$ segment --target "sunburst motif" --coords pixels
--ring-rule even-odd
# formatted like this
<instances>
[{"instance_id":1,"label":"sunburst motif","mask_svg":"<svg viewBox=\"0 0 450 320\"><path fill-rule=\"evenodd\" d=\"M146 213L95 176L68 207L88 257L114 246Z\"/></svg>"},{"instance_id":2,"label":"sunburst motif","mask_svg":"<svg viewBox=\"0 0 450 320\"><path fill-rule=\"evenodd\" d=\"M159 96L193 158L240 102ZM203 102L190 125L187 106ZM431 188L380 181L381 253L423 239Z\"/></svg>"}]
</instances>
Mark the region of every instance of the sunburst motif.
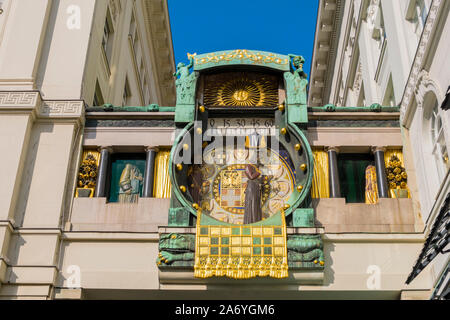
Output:
<instances>
[{"instance_id":1,"label":"sunburst motif","mask_svg":"<svg viewBox=\"0 0 450 320\"><path fill-rule=\"evenodd\" d=\"M268 78L263 76L249 77L247 75L239 74L239 76L229 74L218 81L210 81L206 87L204 99L205 104L209 106L222 106L245 107L272 107L277 105L278 101L278 90L276 81L272 78Z\"/></svg>"}]
</instances>

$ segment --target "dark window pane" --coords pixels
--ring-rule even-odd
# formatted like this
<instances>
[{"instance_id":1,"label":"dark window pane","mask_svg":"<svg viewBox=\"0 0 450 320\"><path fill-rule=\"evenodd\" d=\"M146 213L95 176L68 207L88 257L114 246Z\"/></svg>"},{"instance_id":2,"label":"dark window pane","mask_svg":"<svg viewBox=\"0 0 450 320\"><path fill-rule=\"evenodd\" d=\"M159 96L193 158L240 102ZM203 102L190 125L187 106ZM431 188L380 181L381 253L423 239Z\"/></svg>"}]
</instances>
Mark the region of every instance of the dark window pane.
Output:
<instances>
[{"instance_id":1,"label":"dark window pane","mask_svg":"<svg viewBox=\"0 0 450 320\"><path fill-rule=\"evenodd\" d=\"M338 157L338 167L342 198L345 197L347 203L365 203L365 171L368 165L374 165L373 156L370 154L340 154Z\"/></svg>"}]
</instances>

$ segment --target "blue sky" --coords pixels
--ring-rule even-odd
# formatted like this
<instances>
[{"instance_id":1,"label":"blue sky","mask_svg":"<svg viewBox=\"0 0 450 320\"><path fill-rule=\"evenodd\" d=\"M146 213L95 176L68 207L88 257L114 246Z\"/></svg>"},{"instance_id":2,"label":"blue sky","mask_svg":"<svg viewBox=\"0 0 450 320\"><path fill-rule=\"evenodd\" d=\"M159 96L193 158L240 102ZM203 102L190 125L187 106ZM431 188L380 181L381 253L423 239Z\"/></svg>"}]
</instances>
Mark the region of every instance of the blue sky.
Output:
<instances>
[{"instance_id":1,"label":"blue sky","mask_svg":"<svg viewBox=\"0 0 450 320\"><path fill-rule=\"evenodd\" d=\"M199 54L223 50L238 49L258 50L286 54L290 53L303 55L306 60L303 70L309 74L313 49L317 12L318 0L227 0L223 1L213 0L168 0L175 57L175 62L187 62L186 53L195 53Z\"/></svg>"}]
</instances>

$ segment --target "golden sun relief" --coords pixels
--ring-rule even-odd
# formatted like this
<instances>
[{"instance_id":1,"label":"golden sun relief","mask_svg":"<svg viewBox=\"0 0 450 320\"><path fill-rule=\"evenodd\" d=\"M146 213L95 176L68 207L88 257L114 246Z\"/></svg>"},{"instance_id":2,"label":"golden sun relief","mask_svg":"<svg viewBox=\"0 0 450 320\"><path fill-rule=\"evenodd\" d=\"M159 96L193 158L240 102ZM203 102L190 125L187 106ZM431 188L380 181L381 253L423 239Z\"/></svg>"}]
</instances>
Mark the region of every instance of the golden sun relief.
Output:
<instances>
[{"instance_id":1,"label":"golden sun relief","mask_svg":"<svg viewBox=\"0 0 450 320\"><path fill-rule=\"evenodd\" d=\"M207 77L205 85L204 98L205 105L215 107L276 107L278 103L278 84L275 77L265 75L261 75L254 73L250 74L238 73L237 72L214 75Z\"/></svg>"}]
</instances>

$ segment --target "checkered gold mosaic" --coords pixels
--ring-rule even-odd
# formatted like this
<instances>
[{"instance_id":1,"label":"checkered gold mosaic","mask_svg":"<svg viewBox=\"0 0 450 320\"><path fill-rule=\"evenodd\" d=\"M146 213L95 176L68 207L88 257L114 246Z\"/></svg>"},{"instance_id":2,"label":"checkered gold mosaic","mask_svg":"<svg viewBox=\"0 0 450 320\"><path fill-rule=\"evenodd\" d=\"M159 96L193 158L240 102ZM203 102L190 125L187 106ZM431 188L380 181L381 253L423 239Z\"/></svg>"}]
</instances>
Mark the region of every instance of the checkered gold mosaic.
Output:
<instances>
[{"instance_id":1,"label":"checkered gold mosaic","mask_svg":"<svg viewBox=\"0 0 450 320\"><path fill-rule=\"evenodd\" d=\"M286 227L283 212L282 215L282 225L274 226L232 225L223 226L201 225L200 220L198 216L196 239L195 266L195 276L199 278L206 278L214 276L225 276L236 279L246 279L259 276L264 277L268 276L276 278L286 278L288 274L287 247L286 242Z\"/></svg>"}]
</instances>

